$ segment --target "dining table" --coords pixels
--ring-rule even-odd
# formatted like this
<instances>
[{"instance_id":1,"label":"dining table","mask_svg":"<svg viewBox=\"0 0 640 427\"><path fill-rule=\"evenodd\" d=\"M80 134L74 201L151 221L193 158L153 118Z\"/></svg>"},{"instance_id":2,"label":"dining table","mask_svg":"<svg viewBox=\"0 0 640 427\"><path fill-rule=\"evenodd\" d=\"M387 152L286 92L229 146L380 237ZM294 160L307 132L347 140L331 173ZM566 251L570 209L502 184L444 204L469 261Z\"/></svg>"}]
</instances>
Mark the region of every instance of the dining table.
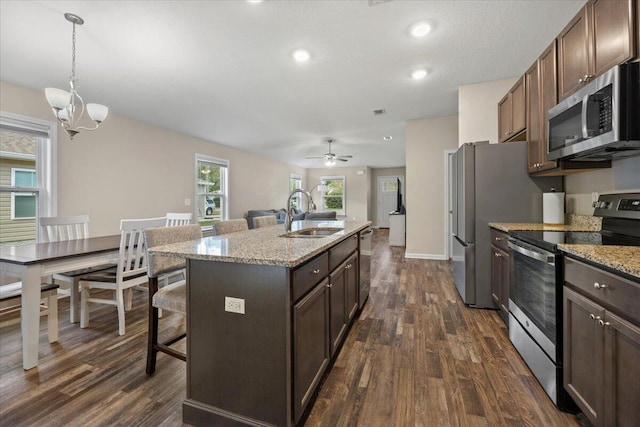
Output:
<instances>
[{"instance_id":1,"label":"dining table","mask_svg":"<svg viewBox=\"0 0 640 427\"><path fill-rule=\"evenodd\" d=\"M40 318L41 284L46 282L51 275L100 265L117 263L121 235L113 235L55 242L26 244L0 247L0 273L20 279L22 296L21 311L21 328L22 336L23 368L27 370L38 366ZM79 305L78 290L71 286L71 294L70 309L72 322L76 319L79 311ZM55 325L55 332L49 339L53 342L57 341L57 325Z\"/></svg>"}]
</instances>

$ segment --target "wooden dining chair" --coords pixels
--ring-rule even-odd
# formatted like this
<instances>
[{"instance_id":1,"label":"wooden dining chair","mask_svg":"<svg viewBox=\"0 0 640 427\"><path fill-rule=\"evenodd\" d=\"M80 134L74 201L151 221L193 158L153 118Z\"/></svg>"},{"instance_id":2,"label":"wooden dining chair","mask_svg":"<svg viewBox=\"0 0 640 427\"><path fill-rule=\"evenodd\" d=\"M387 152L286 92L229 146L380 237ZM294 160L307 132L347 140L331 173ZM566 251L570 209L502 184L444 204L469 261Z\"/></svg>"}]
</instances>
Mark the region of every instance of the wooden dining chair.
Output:
<instances>
[{"instance_id":1,"label":"wooden dining chair","mask_svg":"<svg viewBox=\"0 0 640 427\"><path fill-rule=\"evenodd\" d=\"M125 309L130 311L132 303L132 288L147 282L147 259L145 255L145 248L143 230L148 228L163 227L166 223L166 217L129 220L121 220L121 237L118 258L118 262L116 267L86 275L80 277L81 301L81 311L80 328L86 328L89 324L89 302L113 305L117 306L118 320L118 332L121 336L125 334ZM90 292L94 289L101 289L114 291L114 298L108 299L92 297ZM125 289L127 291L126 302L124 293Z\"/></svg>"},{"instance_id":2,"label":"wooden dining chair","mask_svg":"<svg viewBox=\"0 0 640 427\"><path fill-rule=\"evenodd\" d=\"M213 227L216 235L221 235L226 234L248 230L248 224L246 219L234 219L230 220L225 220L214 223Z\"/></svg>"},{"instance_id":3,"label":"wooden dining chair","mask_svg":"<svg viewBox=\"0 0 640 427\"><path fill-rule=\"evenodd\" d=\"M253 224L254 228L259 228L264 227L273 226L277 225L277 218L273 215L269 215L265 216L261 216L255 217L253 219Z\"/></svg>"},{"instance_id":4,"label":"wooden dining chair","mask_svg":"<svg viewBox=\"0 0 640 427\"><path fill-rule=\"evenodd\" d=\"M165 218L167 218L165 226L169 227L173 226L177 226L190 225L193 215L192 213L167 213Z\"/></svg>"},{"instance_id":5,"label":"wooden dining chair","mask_svg":"<svg viewBox=\"0 0 640 427\"><path fill-rule=\"evenodd\" d=\"M39 217L40 233L40 241L44 243L61 241L76 240L90 237L89 232L89 215L74 215L72 216L44 217ZM76 310L78 306L79 277L86 274L111 268L116 264L99 264L86 268L59 273L51 275L51 283L62 285L59 289L59 294L70 296L70 322L77 322L77 315Z\"/></svg>"},{"instance_id":6,"label":"wooden dining chair","mask_svg":"<svg viewBox=\"0 0 640 427\"><path fill-rule=\"evenodd\" d=\"M186 280L180 280L159 288L161 278L183 270L186 265L185 259L159 255L149 254L149 249L157 246L187 241L202 239L202 232L199 224L181 226L144 229L144 235L148 262L147 267L149 298L148 311L149 315L148 346L146 373L150 375L155 373L157 353L162 352L182 360L186 362L186 354L170 347L173 344L187 336L183 333L158 343L159 310L166 310L186 315Z\"/></svg>"},{"instance_id":7,"label":"wooden dining chair","mask_svg":"<svg viewBox=\"0 0 640 427\"><path fill-rule=\"evenodd\" d=\"M11 316L11 313L17 312L21 309L22 301L22 285L20 281L12 283L0 285L0 318L7 318L7 320L0 320L0 327L3 327L19 323L21 320L20 316L16 315ZM40 306L40 316L47 316L48 334L49 343L58 341L58 314L57 293L58 285L47 283L41 284L41 294L42 302Z\"/></svg>"}]
</instances>

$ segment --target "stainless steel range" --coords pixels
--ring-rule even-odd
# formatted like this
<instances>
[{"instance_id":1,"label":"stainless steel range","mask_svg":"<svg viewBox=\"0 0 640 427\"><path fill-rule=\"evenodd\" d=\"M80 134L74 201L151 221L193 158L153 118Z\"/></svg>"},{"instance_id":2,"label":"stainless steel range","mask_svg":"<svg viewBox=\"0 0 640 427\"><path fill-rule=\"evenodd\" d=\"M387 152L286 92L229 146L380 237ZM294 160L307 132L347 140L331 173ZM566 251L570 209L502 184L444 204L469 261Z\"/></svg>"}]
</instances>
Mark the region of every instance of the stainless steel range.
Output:
<instances>
[{"instance_id":1,"label":"stainless steel range","mask_svg":"<svg viewBox=\"0 0 640 427\"><path fill-rule=\"evenodd\" d=\"M554 403L561 409L570 410L574 408L573 403L562 387L562 306L563 258L556 246L561 243L573 244L640 246L640 192L632 192L603 194L595 204L594 215L602 217L602 230L598 232L514 231L509 234L510 262L509 319L509 333L511 341Z\"/></svg>"}]
</instances>

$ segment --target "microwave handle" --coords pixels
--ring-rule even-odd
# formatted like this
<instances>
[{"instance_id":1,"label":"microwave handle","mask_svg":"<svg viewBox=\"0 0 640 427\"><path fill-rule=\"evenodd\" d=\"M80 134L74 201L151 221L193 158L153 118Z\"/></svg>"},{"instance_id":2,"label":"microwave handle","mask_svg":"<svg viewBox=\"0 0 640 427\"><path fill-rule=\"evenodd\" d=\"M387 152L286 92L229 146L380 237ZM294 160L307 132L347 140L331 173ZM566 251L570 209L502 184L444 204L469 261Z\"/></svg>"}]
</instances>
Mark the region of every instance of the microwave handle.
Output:
<instances>
[{"instance_id":1,"label":"microwave handle","mask_svg":"<svg viewBox=\"0 0 640 427\"><path fill-rule=\"evenodd\" d=\"M588 137L587 120L587 108L590 95L586 94L583 98L582 103L581 117L582 131L582 135L583 139L587 139L589 136Z\"/></svg>"}]
</instances>

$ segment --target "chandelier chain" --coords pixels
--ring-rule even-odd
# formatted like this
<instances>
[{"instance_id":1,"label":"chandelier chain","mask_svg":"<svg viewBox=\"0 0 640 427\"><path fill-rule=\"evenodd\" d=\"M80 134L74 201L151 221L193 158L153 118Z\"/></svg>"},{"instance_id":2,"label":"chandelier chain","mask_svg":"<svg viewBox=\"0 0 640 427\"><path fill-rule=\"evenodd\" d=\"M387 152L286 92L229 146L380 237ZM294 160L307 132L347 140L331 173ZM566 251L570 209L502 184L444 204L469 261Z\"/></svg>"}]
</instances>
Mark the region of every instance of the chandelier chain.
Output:
<instances>
[{"instance_id":1,"label":"chandelier chain","mask_svg":"<svg viewBox=\"0 0 640 427\"><path fill-rule=\"evenodd\" d=\"M77 23L73 22L72 41L72 71L71 80L75 85L76 79L76 28L76 24Z\"/></svg>"}]
</instances>

